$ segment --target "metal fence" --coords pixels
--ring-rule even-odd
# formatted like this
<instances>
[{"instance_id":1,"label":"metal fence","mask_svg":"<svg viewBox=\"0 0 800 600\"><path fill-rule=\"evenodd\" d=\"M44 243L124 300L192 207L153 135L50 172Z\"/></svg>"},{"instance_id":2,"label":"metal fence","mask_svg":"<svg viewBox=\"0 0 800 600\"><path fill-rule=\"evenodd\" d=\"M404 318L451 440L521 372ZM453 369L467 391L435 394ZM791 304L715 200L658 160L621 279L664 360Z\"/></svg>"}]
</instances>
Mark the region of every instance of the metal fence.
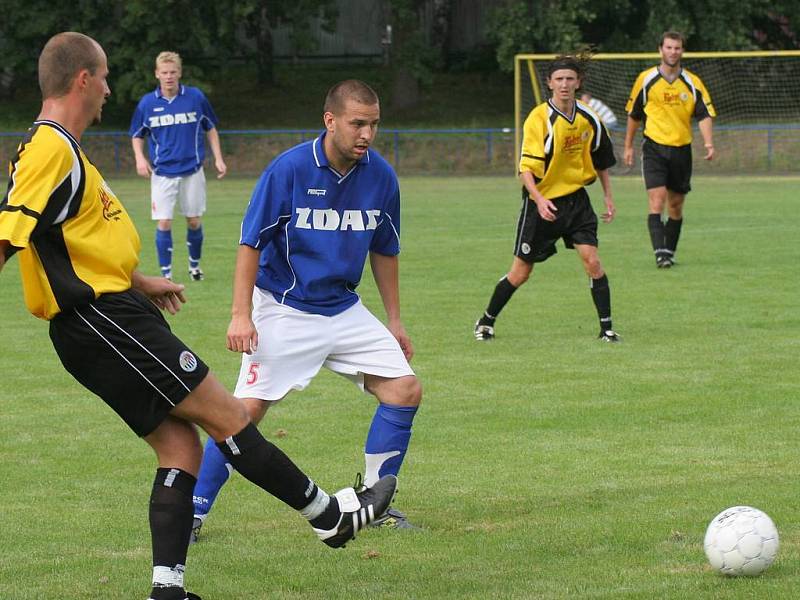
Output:
<instances>
[{"instance_id":1,"label":"metal fence","mask_svg":"<svg viewBox=\"0 0 800 600\"><path fill-rule=\"evenodd\" d=\"M381 129L374 146L402 175L506 175L514 173L517 154L514 148L514 131L509 128L483 128L479 129ZM800 162L800 124L753 124L755 125L715 126L715 140L718 156L712 163L695 160L695 172L714 174L776 174L797 173ZM298 143L312 139L321 133L315 129L282 129L278 130L220 130L221 144L230 175L255 176L278 154ZM88 156L107 177L135 175L135 164L128 134L124 131L90 131L84 134L82 145ZM0 132L0 160L8 165L24 132ZM612 131L617 156L621 163L624 129ZM695 136L696 156L701 156L703 151L700 136ZM627 170L620 164L615 170L623 174Z\"/></svg>"}]
</instances>

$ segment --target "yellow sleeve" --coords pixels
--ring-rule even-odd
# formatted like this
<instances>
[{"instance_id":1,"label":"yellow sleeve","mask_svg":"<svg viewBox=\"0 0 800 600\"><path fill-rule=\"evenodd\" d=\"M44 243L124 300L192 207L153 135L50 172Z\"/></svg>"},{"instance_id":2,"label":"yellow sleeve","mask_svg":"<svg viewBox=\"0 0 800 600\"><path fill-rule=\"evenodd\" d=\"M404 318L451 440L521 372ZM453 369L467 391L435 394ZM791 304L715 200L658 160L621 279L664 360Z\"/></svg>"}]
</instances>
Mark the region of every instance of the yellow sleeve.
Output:
<instances>
[{"instance_id":1,"label":"yellow sleeve","mask_svg":"<svg viewBox=\"0 0 800 600\"><path fill-rule=\"evenodd\" d=\"M544 175L545 165L545 152L544 145L546 134L546 112L537 108L530 113L525 122L523 128L523 137L520 162L519 163L519 172L531 171L536 178L542 179Z\"/></svg>"},{"instance_id":2,"label":"yellow sleeve","mask_svg":"<svg viewBox=\"0 0 800 600\"><path fill-rule=\"evenodd\" d=\"M27 247L34 230L43 219L53 222L59 215L73 195L73 179L80 174L80 166L76 164L75 156L69 143L48 131L36 131L31 139L23 141L9 167L9 189L0 208L0 239L8 240L11 245L21 249Z\"/></svg>"}]
</instances>

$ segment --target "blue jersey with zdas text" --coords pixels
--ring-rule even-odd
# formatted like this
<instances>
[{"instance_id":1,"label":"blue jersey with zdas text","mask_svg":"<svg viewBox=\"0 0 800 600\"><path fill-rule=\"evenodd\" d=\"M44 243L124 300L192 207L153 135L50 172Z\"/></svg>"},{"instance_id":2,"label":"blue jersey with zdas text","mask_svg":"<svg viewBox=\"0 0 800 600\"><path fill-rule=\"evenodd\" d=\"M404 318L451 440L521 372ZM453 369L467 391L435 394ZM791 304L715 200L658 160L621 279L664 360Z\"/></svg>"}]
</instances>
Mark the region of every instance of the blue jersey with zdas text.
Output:
<instances>
[{"instance_id":1,"label":"blue jersey with zdas text","mask_svg":"<svg viewBox=\"0 0 800 600\"><path fill-rule=\"evenodd\" d=\"M205 146L204 133L217 125L217 118L209 102L201 90L194 87L181 85L179 93L170 100L163 96L160 87L142 97L133 115L129 132L131 137L149 137L149 150L150 160L157 175L175 177L193 173L201 168L205 154Z\"/></svg>"},{"instance_id":2,"label":"blue jersey with zdas text","mask_svg":"<svg viewBox=\"0 0 800 600\"><path fill-rule=\"evenodd\" d=\"M242 224L241 244L261 250L257 286L272 293L278 302L306 312L328 316L338 314L357 302L356 287L360 282L368 252L394 257L400 250L399 185L393 168L374 150L368 150L348 173L340 174L330 166L323 150L324 132L319 138L294 147L276 158L262 174L254 190Z\"/></svg>"}]
</instances>

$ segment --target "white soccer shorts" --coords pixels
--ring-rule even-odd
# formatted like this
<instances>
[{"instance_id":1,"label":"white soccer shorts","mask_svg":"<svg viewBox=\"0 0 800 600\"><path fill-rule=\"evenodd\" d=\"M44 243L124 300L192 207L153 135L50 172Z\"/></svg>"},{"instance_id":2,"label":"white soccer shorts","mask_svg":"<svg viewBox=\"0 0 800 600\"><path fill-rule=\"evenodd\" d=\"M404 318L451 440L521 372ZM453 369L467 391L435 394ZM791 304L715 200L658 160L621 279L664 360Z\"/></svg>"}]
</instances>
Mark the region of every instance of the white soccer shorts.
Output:
<instances>
[{"instance_id":1,"label":"white soccer shorts","mask_svg":"<svg viewBox=\"0 0 800 600\"><path fill-rule=\"evenodd\" d=\"M180 213L187 217L198 217L203 215L206 209L206 182L203 167L191 175L173 177L169 177L151 174L151 216L152 220L172 219L176 202L178 202Z\"/></svg>"},{"instance_id":2,"label":"white soccer shorts","mask_svg":"<svg viewBox=\"0 0 800 600\"><path fill-rule=\"evenodd\" d=\"M331 317L307 313L278 303L271 293L256 287L253 294L253 320L259 335L258 347L251 355L243 354L240 372L234 395L240 398L255 398L273 402L282 399L290 390L304 390L323 366L349 379L364 391L364 374L395 378L414 374L397 341L388 330L360 301L340 314Z\"/></svg>"}]
</instances>

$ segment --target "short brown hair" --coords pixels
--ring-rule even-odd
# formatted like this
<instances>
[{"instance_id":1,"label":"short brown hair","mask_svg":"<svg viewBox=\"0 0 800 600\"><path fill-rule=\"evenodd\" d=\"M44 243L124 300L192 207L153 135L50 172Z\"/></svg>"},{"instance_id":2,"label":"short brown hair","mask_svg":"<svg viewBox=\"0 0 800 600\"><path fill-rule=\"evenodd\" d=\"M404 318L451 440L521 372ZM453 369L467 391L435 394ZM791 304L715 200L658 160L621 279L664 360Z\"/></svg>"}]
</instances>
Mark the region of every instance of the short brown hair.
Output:
<instances>
[{"instance_id":1,"label":"short brown hair","mask_svg":"<svg viewBox=\"0 0 800 600\"><path fill-rule=\"evenodd\" d=\"M324 105L323 111L335 114L340 113L343 109L346 101L351 99L361 104L368 105L372 105L379 104L379 99L377 93L367 84L361 80L349 79L340 82L331 87L327 94Z\"/></svg>"},{"instance_id":2,"label":"short brown hair","mask_svg":"<svg viewBox=\"0 0 800 600\"><path fill-rule=\"evenodd\" d=\"M182 69L182 61L181 57L177 52L169 51L163 51L159 53L155 60L155 65L157 70L161 63L170 62L175 63L178 67Z\"/></svg>"},{"instance_id":3,"label":"short brown hair","mask_svg":"<svg viewBox=\"0 0 800 600\"><path fill-rule=\"evenodd\" d=\"M666 39L676 40L681 42L682 47L686 47L686 39L683 33L675 31L666 31L662 34L659 46L659 48L662 47Z\"/></svg>"},{"instance_id":4,"label":"short brown hair","mask_svg":"<svg viewBox=\"0 0 800 600\"><path fill-rule=\"evenodd\" d=\"M38 77L43 99L63 96L69 93L73 80L79 71L87 69L93 76L101 63L101 49L97 42L88 36L77 32L63 32L53 36L45 45L40 55L38 63Z\"/></svg>"}]
</instances>

